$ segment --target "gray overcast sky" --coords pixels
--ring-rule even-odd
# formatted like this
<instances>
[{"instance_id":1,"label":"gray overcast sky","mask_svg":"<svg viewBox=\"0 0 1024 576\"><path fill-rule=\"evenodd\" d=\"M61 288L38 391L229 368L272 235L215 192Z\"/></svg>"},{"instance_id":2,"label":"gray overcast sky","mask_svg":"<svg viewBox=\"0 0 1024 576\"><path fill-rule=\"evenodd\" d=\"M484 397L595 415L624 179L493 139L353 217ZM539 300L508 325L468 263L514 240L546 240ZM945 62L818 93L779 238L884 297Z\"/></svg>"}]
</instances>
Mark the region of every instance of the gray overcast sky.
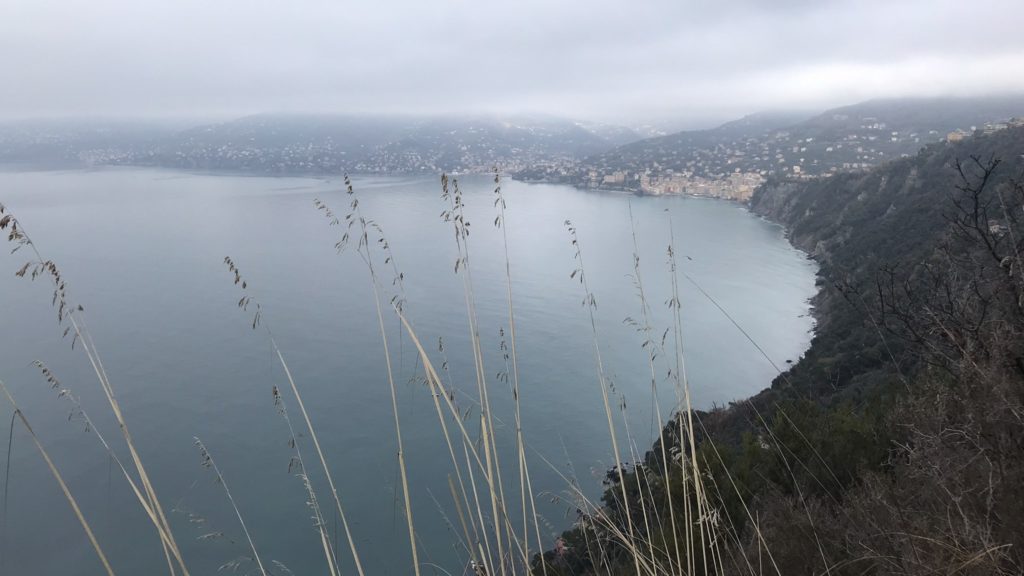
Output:
<instances>
[{"instance_id":1,"label":"gray overcast sky","mask_svg":"<svg viewBox=\"0 0 1024 576\"><path fill-rule=\"evenodd\" d=\"M414 113L544 112L580 118L628 123L673 119L696 124L771 108L820 108L883 96L1024 92L1024 0L596 0L437 1L245 0L0 0L0 118L65 115L237 115L266 111L402 112Z\"/></svg>"}]
</instances>

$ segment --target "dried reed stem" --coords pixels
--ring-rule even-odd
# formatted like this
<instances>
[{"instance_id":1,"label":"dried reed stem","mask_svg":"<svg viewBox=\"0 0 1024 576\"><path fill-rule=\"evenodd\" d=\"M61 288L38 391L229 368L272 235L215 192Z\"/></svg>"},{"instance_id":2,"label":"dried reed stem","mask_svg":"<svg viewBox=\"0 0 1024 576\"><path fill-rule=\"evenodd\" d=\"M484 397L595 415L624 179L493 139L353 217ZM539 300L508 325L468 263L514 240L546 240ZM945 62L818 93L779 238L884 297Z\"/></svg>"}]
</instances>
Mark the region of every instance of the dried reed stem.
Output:
<instances>
[{"instance_id":1,"label":"dried reed stem","mask_svg":"<svg viewBox=\"0 0 1024 576\"><path fill-rule=\"evenodd\" d=\"M221 485L233 509L245 535L254 558L263 576L267 576L267 572L264 567L249 531L224 477L208 449L198 437L193 437L195 446L199 449L202 461L200 465L212 469L216 476L217 480Z\"/></svg>"},{"instance_id":2,"label":"dried reed stem","mask_svg":"<svg viewBox=\"0 0 1024 576\"><path fill-rule=\"evenodd\" d=\"M34 431L2 380L0 380L0 388L14 409L14 413L20 420L30 435L37 449L46 463L51 473L60 486L65 497L68 501L108 575L114 576L114 572L107 559L82 511L63 478L45 449L42 445Z\"/></svg>"}]
</instances>

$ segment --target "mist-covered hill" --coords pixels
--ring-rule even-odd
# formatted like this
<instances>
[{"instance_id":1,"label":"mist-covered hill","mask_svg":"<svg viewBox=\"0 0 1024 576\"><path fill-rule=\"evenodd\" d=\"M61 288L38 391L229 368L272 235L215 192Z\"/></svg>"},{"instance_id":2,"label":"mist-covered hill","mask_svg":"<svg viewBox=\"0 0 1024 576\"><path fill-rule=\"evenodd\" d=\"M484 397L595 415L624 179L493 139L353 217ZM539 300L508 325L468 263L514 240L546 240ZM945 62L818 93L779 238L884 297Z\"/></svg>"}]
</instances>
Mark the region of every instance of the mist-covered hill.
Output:
<instances>
[{"instance_id":1,"label":"mist-covered hill","mask_svg":"<svg viewBox=\"0 0 1024 576\"><path fill-rule=\"evenodd\" d=\"M746 200L759 182L775 176L809 178L861 170L916 153L922 146L952 137L959 138L1014 117L1024 117L1024 96L959 99L900 99L876 100L816 113L777 112L753 114L708 130L686 131L650 138L631 128L545 116L364 116L321 114L261 114L220 122L189 126L150 122L108 121L59 121L0 123L0 164L59 166L131 165L276 174L321 173L422 173L488 171L496 166L520 179L559 182L585 188L620 189L643 193L697 193Z\"/></svg>"},{"instance_id":2,"label":"mist-covered hill","mask_svg":"<svg viewBox=\"0 0 1024 576\"><path fill-rule=\"evenodd\" d=\"M464 117L360 116L309 114L265 114L177 130L145 124L90 122L64 123L55 122L0 125L0 162L66 165L139 165L190 169L245 171L264 173L396 173L486 171L495 166L514 171L540 161L577 159L607 150L641 137L628 128L548 117Z\"/></svg>"}]
</instances>

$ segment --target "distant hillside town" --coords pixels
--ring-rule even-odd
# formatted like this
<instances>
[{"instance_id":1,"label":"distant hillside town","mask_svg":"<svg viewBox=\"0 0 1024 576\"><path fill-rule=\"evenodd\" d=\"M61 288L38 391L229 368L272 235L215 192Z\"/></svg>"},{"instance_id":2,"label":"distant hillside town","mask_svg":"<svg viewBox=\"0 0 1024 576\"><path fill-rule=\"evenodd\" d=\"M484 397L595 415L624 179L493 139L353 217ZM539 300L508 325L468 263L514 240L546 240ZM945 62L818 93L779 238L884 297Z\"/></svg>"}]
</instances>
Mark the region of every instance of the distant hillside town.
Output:
<instances>
[{"instance_id":1,"label":"distant hillside town","mask_svg":"<svg viewBox=\"0 0 1024 576\"><path fill-rule=\"evenodd\" d=\"M142 122L11 122L0 125L0 164L54 167L139 166L265 174L393 174L484 173L496 168L519 180L568 184L583 189L615 190L647 195L680 194L721 198L744 202L769 178L802 180L828 177L841 172L862 171L894 159L916 154L923 146L942 141L957 142L974 133L991 133L1024 123L1024 97L965 99L903 99L870 101L817 114L759 113L708 130L686 131L652 137L650 131L548 117L410 117L315 115L258 115L182 129Z\"/></svg>"},{"instance_id":2,"label":"distant hillside town","mask_svg":"<svg viewBox=\"0 0 1024 576\"><path fill-rule=\"evenodd\" d=\"M891 160L914 155L926 145L944 141L956 142L974 133L989 134L1010 127L1024 125L1024 99L985 99L976 101L956 100L930 100L911 110L912 100L874 101L829 111L799 122L788 124L789 118L758 114L711 130L685 132L639 141L579 161L538 164L515 174L523 180L567 183L582 188L628 191L646 195L683 194L747 201L760 184L771 178L802 180L828 177L838 173L865 170Z\"/></svg>"}]
</instances>

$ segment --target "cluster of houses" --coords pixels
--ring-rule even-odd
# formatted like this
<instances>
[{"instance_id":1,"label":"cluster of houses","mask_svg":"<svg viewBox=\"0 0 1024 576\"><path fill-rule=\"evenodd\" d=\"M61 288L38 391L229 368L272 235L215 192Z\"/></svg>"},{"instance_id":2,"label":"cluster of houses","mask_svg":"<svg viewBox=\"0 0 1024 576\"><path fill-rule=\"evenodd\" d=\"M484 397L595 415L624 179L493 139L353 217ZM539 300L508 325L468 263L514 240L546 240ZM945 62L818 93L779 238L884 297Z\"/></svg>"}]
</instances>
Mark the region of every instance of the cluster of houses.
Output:
<instances>
[{"instance_id":1,"label":"cluster of houses","mask_svg":"<svg viewBox=\"0 0 1024 576\"><path fill-rule=\"evenodd\" d=\"M1015 117L1003 122L993 122L987 123L982 127L971 126L969 130L957 129L950 132L946 135L946 141L951 142L958 142L980 131L980 133L986 135L1013 127L1017 127L1024 126L1024 117Z\"/></svg>"}]
</instances>

